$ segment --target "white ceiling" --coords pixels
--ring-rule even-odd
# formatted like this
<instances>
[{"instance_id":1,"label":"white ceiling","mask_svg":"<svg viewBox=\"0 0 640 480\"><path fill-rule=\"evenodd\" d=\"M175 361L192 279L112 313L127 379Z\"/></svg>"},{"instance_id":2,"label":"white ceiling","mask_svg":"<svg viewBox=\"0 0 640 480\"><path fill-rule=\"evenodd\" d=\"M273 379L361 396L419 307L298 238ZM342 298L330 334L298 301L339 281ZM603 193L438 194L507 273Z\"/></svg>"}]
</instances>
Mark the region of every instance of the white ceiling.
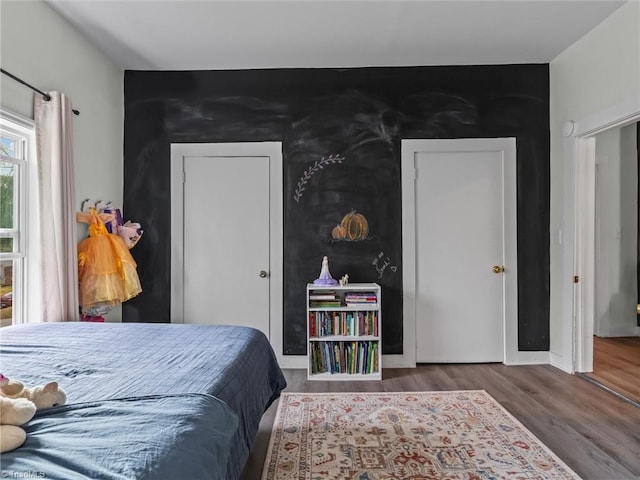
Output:
<instances>
[{"instance_id":1,"label":"white ceiling","mask_svg":"<svg viewBox=\"0 0 640 480\"><path fill-rule=\"evenodd\" d=\"M300 0L281 1L97 0L48 0L49 4L72 23L124 70L181 70L310 67L335 67L547 63L583 36L625 2L614 0L463 1L459 0L435 1L334 1Z\"/></svg>"}]
</instances>

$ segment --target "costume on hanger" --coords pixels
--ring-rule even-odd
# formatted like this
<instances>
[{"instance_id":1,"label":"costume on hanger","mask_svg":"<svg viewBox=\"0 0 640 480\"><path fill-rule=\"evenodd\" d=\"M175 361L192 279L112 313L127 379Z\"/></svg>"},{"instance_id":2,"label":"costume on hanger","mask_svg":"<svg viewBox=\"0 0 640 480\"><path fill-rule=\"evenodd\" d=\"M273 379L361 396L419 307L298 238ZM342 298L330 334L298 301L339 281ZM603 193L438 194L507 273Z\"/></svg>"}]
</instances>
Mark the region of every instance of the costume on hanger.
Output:
<instances>
[{"instance_id":1,"label":"costume on hanger","mask_svg":"<svg viewBox=\"0 0 640 480\"><path fill-rule=\"evenodd\" d=\"M83 315L104 315L113 307L139 294L142 290L137 271L137 265L122 237L108 232L104 223L113 220L113 214L98 213L94 207L87 212L77 213L77 221L89 224L89 236L78 243L78 251L79 300Z\"/></svg>"}]
</instances>

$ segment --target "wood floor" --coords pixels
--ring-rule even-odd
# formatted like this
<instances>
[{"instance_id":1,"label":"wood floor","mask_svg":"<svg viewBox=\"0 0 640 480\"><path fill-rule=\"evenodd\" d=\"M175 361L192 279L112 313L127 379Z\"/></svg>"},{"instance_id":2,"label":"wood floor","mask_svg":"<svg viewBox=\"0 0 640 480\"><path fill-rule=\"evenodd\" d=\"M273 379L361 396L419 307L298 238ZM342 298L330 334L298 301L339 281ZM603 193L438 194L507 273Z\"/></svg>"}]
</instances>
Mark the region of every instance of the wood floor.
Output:
<instances>
[{"instance_id":1,"label":"wood floor","mask_svg":"<svg viewBox=\"0 0 640 480\"><path fill-rule=\"evenodd\" d=\"M414 369L384 369L382 382L308 382L305 370L285 370L289 392L381 391L485 390L490 394L581 477L586 480L631 480L640 478L640 409L614 395L579 377L567 374L549 365L523 366L507 366L498 364L453 365L421 365ZM265 413L249 459L241 480L259 480L277 408L277 401Z\"/></svg>"},{"instance_id":2,"label":"wood floor","mask_svg":"<svg viewBox=\"0 0 640 480\"><path fill-rule=\"evenodd\" d=\"M640 404L640 337L626 337L604 338L594 336L594 357L593 372L585 375L590 378L628 398Z\"/></svg>"}]
</instances>

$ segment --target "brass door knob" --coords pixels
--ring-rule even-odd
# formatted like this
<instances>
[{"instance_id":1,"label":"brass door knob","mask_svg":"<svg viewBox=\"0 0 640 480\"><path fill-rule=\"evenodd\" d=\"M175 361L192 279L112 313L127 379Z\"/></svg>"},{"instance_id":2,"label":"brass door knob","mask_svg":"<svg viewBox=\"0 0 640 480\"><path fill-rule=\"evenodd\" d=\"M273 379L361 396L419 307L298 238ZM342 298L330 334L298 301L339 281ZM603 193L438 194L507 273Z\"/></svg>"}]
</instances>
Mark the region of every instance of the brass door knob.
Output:
<instances>
[{"instance_id":1,"label":"brass door knob","mask_svg":"<svg viewBox=\"0 0 640 480\"><path fill-rule=\"evenodd\" d=\"M503 273L504 271L504 267L502 266L494 265L492 268L492 272L496 274Z\"/></svg>"}]
</instances>

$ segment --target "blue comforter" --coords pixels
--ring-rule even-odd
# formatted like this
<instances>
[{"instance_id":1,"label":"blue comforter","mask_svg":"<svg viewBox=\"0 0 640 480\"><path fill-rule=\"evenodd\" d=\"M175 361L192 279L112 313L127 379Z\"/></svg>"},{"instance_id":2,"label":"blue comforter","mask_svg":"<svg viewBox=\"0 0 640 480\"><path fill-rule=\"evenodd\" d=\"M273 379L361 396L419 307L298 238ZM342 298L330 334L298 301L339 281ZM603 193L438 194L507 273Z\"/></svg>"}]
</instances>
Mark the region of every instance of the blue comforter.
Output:
<instances>
[{"instance_id":1,"label":"blue comforter","mask_svg":"<svg viewBox=\"0 0 640 480\"><path fill-rule=\"evenodd\" d=\"M232 447L225 478L236 479L241 472L250 450L263 412L287 385L268 341L262 333L252 328L227 326L162 324L56 323L24 325L0 329L0 371L9 378L16 378L30 386L56 379L68 394L67 404L91 403L135 397L158 397L185 394L201 394L213 396L225 403L238 418L239 424L231 440ZM3 455L2 468L9 468Z\"/></svg>"},{"instance_id":2,"label":"blue comforter","mask_svg":"<svg viewBox=\"0 0 640 480\"><path fill-rule=\"evenodd\" d=\"M64 480L85 479L107 480L206 479L224 480L231 442L238 424L237 417L226 404L212 396L200 394L185 394L173 396L141 397L76 404L44 410L25 426L28 437L24 445L17 450L4 454L1 459L3 478L28 478L17 476L29 473L29 478L40 478Z\"/></svg>"}]
</instances>

